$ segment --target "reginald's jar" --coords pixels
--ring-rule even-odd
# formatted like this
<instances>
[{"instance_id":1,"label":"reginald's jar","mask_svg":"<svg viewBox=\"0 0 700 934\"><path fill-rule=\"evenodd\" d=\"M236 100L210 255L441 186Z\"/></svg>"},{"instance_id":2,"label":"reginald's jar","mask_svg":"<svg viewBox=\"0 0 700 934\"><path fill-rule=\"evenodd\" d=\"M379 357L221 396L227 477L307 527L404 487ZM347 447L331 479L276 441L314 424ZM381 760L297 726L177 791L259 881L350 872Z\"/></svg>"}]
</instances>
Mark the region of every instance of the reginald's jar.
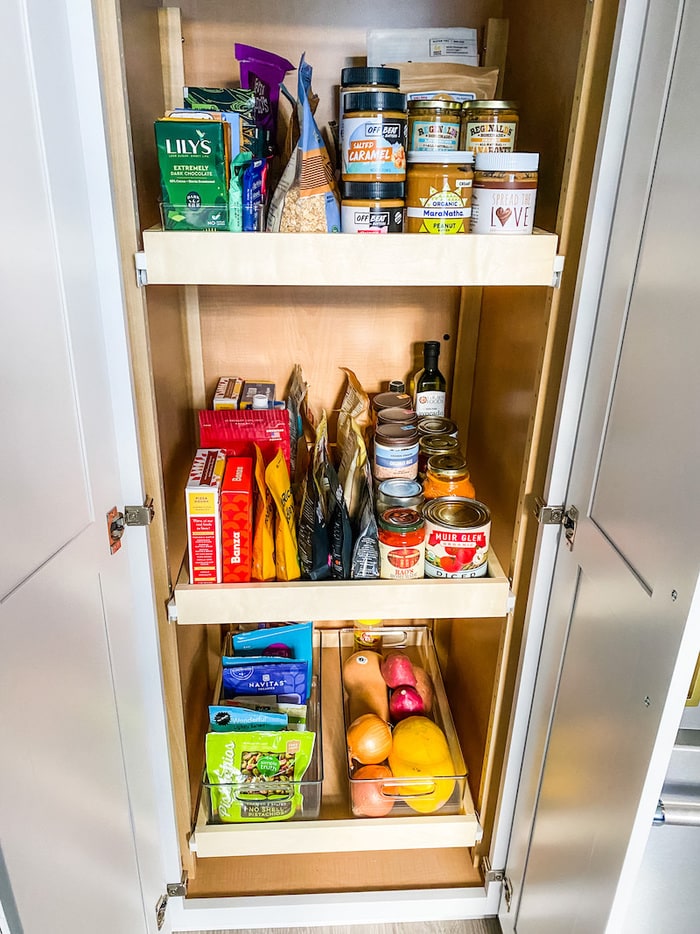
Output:
<instances>
[{"instance_id":1,"label":"reginald's jar","mask_svg":"<svg viewBox=\"0 0 700 934\"><path fill-rule=\"evenodd\" d=\"M484 152L513 152L516 147L519 119L516 105L513 101L493 100L465 101L462 107L462 125L461 148L475 153Z\"/></svg>"}]
</instances>

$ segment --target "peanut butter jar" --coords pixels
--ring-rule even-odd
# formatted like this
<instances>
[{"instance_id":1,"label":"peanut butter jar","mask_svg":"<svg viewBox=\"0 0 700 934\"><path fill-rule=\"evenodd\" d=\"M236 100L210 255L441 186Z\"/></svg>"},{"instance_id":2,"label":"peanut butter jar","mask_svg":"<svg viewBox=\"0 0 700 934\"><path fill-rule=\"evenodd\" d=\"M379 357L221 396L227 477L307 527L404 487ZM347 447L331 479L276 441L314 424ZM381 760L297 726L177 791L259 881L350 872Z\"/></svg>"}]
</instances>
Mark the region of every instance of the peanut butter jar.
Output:
<instances>
[{"instance_id":1,"label":"peanut butter jar","mask_svg":"<svg viewBox=\"0 0 700 934\"><path fill-rule=\"evenodd\" d=\"M519 119L516 103L511 101L493 100L464 101L462 108L462 125L461 148L474 152L513 152L516 148Z\"/></svg>"},{"instance_id":2,"label":"peanut butter jar","mask_svg":"<svg viewBox=\"0 0 700 934\"><path fill-rule=\"evenodd\" d=\"M408 170L406 192L406 223L405 228L408 233L423 233L443 235L469 233L472 207L472 191L474 154L462 151L446 152L427 152L408 152Z\"/></svg>"},{"instance_id":3,"label":"peanut butter jar","mask_svg":"<svg viewBox=\"0 0 700 934\"><path fill-rule=\"evenodd\" d=\"M539 153L478 153L476 157L471 222L471 232L478 234L532 234L538 179Z\"/></svg>"}]
</instances>

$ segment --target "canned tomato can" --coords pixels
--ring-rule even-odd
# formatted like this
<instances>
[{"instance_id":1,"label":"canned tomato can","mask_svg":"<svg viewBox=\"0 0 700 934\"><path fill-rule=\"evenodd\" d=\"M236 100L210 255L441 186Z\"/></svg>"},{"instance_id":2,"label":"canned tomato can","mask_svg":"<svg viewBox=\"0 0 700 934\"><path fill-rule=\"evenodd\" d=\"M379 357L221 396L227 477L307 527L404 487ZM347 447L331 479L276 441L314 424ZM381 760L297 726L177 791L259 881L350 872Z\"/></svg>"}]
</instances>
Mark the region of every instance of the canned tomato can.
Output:
<instances>
[{"instance_id":1,"label":"canned tomato can","mask_svg":"<svg viewBox=\"0 0 700 934\"><path fill-rule=\"evenodd\" d=\"M478 501L462 497L441 497L427 501L423 508L425 523L425 576L433 578L463 578L486 576L491 521L489 509Z\"/></svg>"},{"instance_id":2,"label":"canned tomato can","mask_svg":"<svg viewBox=\"0 0 700 934\"><path fill-rule=\"evenodd\" d=\"M415 579L424 577L425 532L424 519L417 510L401 507L394 507L383 512L379 517L380 579Z\"/></svg>"},{"instance_id":3,"label":"canned tomato can","mask_svg":"<svg viewBox=\"0 0 700 934\"><path fill-rule=\"evenodd\" d=\"M376 511L378 515L393 507L411 508L420 511L425 499L421 483L416 480L411 480L396 478L392 478L380 482L377 489L376 502Z\"/></svg>"}]
</instances>

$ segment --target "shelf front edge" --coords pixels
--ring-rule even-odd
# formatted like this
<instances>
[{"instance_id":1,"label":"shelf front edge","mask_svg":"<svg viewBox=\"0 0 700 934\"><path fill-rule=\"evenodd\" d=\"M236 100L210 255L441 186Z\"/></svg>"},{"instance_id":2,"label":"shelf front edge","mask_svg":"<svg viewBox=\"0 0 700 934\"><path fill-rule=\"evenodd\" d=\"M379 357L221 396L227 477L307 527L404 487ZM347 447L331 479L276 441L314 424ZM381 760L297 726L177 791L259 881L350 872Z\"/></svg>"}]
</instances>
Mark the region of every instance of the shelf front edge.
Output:
<instances>
[{"instance_id":1,"label":"shelf front edge","mask_svg":"<svg viewBox=\"0 0 700 934\"><path fill-rule=\"evenodd\" d=\"M214 857L260 855L286 853L317 853L426 849L473 846L481 837L482 831L475 814L448 816L422 816L365 820L360 819L284 822L263 824L219 825L197 825L190 846L199 858Z\"/></svg>"},{"instance_id":2,"label":"shelf front edge","mask_svg":"<svg viewBox=\"0 0 700 934\"><path fill-rule=\"evenodd\" d=\"M284 622L291 619L300 620L380 618L384 620L437 618L504 617L508 614L509 582L492 551L489 556L489 576L484 578L434 580L429 578L405 581L383 580L333 580L318 582L304 581L217 585L189 585L184 564L175 591L175 601L178 624L218 624L260 622Z\"/></svg>"},{"instance_id":3,"label":"shelf front edge","mask_svg":"<svg viewBox=\"0 0 700 934\"><path fill-rule=\"evenodd\" d=\"M426 235L386 235L242 233L185 231L168 231L153 227L143 232L148 284L213 285L374 286L482 286L497 285L552 286L558 238L555 234L536 230L531 236L487 235L430 236Z\"/></svg>"}]
</instances>

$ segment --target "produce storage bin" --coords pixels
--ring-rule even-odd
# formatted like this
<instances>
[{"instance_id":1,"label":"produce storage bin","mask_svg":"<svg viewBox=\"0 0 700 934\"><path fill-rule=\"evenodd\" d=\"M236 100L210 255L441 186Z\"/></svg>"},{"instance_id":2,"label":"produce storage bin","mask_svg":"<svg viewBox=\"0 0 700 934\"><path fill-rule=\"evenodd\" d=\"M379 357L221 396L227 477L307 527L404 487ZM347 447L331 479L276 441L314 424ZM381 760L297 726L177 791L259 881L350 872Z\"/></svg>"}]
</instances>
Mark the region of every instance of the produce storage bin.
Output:
<instances>
[{"instance_id":1,"label":"produce storage bin","mask_svg":"<svg viewBox=\"0 0 700 934\"><path fill-rule=\"evenodd\" d=\"M220 784L208 782L205 768L202 786L201 808L206 816L206 824L232 824L240 821L219 818L216 803L222 794L243 804L241 823L255 822L315 820L319 816L322 796L323 770L321 697L321 653L320 633L314 629L311 691L307 704L307 731L315 732L315 741L310 763L300 780L287 780L268 782L241 781L236 783ZM227 634L225 653L231 654L232 631ZM219 679L215 697L218 704L221 692ZM240 627L237 631L245 630L250 631L250 627ZM262 802L256 795L264 795Z\"/></svg>"},{"instance_id":2,"label":"produce storage bin","mask_svg":"<svg viewBox=\"0 0 700 934\"><path fill-rule=\"evenodd\" d=\"M443 816L462 814L473 810L467 786L467 772L446 695L431 633L426 626L414 627L384 627L372 630L372 636L381 635L383 655L395 649L404 652L414 665L422 667L431 678L434 693L432 709L426 716L436 724L444 734L452 763L452 774L442 770L434 774L426 770L418 777L357 778L358 763L352 761L348 752L348 777L353 815L357 817L387 817L396 818L435 814ZM339 630L339 642L341 673L345 661L356 652L353 628ZM343 706L345 734L350 726L349 695L343 683ZM387 686L387 698L391 692Z\"/></svg>"}]
</instances>

